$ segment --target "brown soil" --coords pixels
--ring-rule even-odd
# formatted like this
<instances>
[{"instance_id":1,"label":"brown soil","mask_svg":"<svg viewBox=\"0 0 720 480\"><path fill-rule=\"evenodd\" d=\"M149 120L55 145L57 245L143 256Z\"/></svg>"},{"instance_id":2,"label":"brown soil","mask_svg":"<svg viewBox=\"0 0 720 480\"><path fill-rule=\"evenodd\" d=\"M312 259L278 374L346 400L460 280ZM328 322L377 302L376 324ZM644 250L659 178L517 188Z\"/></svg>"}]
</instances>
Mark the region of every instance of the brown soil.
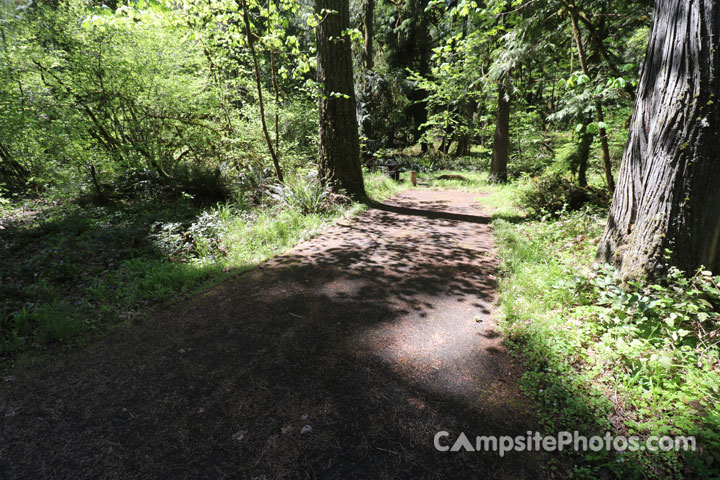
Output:
<instances>
[{"instance_id":1,"label":"brown soil","mask_svg":"<svg viewBox=\"0 0 720 480\"><path fill-rule=\"evenodd\" d=\"M536 428L528 404L517 388L518 372L506 350L493 318L495 264L487 219L469 193L414 191L402 195L326 232L217 289L171 306L138 325L109 335L104 341L38 369L28 369L0 383L0 478L165 478L379 478L540 478L545 459L536 454L442 453L433 449L433 437L438 430L469 435L519 435Z\"/></svg>"}]
</instances>

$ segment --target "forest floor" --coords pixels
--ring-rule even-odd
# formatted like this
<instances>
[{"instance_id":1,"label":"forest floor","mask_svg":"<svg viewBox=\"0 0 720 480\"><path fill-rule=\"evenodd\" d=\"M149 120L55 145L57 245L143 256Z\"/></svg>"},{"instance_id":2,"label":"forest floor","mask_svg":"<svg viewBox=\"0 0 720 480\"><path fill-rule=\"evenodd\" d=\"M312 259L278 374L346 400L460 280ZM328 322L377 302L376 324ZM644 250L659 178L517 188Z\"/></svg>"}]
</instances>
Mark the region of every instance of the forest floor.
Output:
<instances>
[{"instance_id":1,"label":"forest floor","mask_svg":"<svg viewBox=\"0 0 720 480\"><path fill-rule=\"evenodd\" d=\"M493 452L437 452L432 442L437 431L450 431L449 443L463 431L471 439L479 435L522 435L537 428L530 402L517 387L521 369L507 352L493 316L496 266L488 217L476 201L477 193L417 190L404 193L338 225L214 289L167 306L137 325L114 331L105 338L41 368L23 367L0 383L0 478L461 478L480 474L485 478L542 478L547 458L538 453L511 453L502 458Z\"/></svg>"}]
</instances>

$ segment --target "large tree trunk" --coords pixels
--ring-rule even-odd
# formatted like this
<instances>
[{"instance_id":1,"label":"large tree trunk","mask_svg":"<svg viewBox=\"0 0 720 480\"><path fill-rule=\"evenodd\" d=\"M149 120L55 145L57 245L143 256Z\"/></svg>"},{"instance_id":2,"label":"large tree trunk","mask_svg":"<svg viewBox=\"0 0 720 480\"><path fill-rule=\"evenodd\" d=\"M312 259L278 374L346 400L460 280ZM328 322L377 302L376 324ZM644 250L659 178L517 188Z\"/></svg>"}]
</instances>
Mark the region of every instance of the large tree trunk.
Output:
<instances>
[{"instance_id":1,"label":"large tree trunk","mask_svg":"<svg viewBox=\"0 0 720 480\"><path fill-rule=\"evenodd\" d=\"M321 97L319 101L319 169L323 181L338 189L345 190L350 196L361 197L365 194L360 162L360 152L353 77L350 39L346 32L349 27L349 2L345 0L316 0L316 11L322 19L317 28L317 52L318 56L317 77L321 87Z\"/></svg>"},{"instance_id":2,"label":"large tree trunk","mask_svg":"<svg viewBox=\"0 0 720 480\"><path fill-rule=\"evenodd\" d=\"M720 33L720 7L715 0L678 1L674 0L657 0L652 30L637 95L628 144L623 160L607 226L601 241L598 258L618 266L624 278L633 278L647 274L651 277L663 273L668 266L676 266L684 270L691 270L703 266L715 272L720 272L719 249L720 227L720 163L718 156L720 133L720 103L715 96L720 90L718 71L720 51L717 44Z\"/></svg>"},{"instance_id":3,"label":"large tree trunk","mask_svg":"<svg viewBox=\"0 0 720 480\"><path fill-rule=\"evenodd\" d=\"M498 87L498 102L496 116L496 124L494 138L492 159L489 173L488 182L493 183L505 183L507 180L507 165L509 156L510 140L510 134L509 130L510 120L510 101L506 94L506 89L501 83Z\"/></svg>"}]
</instances>

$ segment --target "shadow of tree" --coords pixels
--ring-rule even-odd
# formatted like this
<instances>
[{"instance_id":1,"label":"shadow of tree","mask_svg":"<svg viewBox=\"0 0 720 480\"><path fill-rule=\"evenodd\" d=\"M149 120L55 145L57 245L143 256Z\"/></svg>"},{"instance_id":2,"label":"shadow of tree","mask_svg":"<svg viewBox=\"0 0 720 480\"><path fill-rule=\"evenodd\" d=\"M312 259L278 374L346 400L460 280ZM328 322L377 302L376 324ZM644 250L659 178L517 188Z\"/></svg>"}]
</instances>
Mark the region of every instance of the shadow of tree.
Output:
<instances>
[{"instance_id":1,"label":"shadow of tree","mask_svg":"<svg viewBox=\"0 0 720 480\"><path fill-rule=\"evenodd\" d=\"M99 208L68 203L30 210L17 210L0 221L0 364L24 350L50 347L55 348L57 339L67 341L116 319L141 302L158 295L158 290L181 291L183 282L197 284L219 268L212 265L202 268L171 260L169 250L159 243L168 241L169 235L157 235L163 225L171 225L182 231L198 219L205 210L188 204L138 201L133 203L114 203ZM172 240L188 238L176 233ZM154 288L147 286L154 281Z\"/></svg>"},{"instance_id":2,"label":"shadow of tree","mask_svg":"<svg viewBox=\"0 0 720 480\"><path fill-rule=\"evenodd\" d=\"M542 455L518 452L502 458L493 453L437 452L432 444L435 433L444 430L456 435L521 435L537 427L515 383L519 374L495 330L491 317L495 266L485 218L477 214L470 194L417 192L365 213L354 223L333 227L318 237L215 290L171 306L143 324L118 333L92 348L0 387L0 404L5 408L22 405L20 413L8 419L0 434L0 473L13 478L32 478L42 470L82 478L97 476L185 478L458 478L480 474L485 478L540 478Z\"/></svg>"}]
</instances>

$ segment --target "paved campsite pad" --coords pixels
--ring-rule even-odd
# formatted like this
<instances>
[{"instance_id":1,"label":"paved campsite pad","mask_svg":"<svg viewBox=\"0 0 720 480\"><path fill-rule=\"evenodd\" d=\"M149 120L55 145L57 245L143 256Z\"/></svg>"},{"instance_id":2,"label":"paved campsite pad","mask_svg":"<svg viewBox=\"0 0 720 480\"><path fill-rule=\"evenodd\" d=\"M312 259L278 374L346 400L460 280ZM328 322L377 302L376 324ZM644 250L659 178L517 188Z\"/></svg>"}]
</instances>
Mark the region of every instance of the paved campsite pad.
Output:
<instances>
[{"instance_id":1,"label":"paved campsite pad","mask_svg":"<svg viewBox=\"0 0 720 480\"><path fill-rule=\"evenodd\" d=\"M43 369L17 373L17 379L0 383L0 478L338 478L539 478L543 457L536 454L440 453L433 448L433 436L438 430L475 435L520 435L535 428L527 399L517 389L518 370L505 350L492 318L494 261L488 221L470 193L411 191L371 209L218 288L170 306L138 325L112 334L94 346L59 359Z\"/></svg>"}]
</instances>

